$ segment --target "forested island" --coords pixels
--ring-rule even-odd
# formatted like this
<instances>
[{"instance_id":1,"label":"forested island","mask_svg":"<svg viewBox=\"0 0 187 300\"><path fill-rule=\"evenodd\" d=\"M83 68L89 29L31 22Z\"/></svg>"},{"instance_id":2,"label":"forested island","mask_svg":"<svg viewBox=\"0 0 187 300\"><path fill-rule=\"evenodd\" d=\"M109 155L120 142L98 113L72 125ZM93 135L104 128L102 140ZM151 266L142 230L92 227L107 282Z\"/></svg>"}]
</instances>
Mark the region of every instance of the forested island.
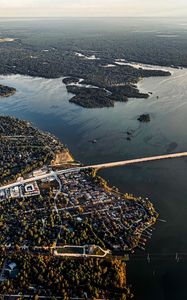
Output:
<instances>
[{"instance_id":1,"label":"forested island","mask_svg":"<svg viewBox=\"0 0 187 300\"><path fill-rule=\"evenodd\" d=\"M139 116L137 120L140 122L144 122L145 123L150 122L151 118L150 120L150 115L148 114L143 114Z\"/></svg>"},{"instance_id":2,"label":"forested island","mask_svg":"<svg viewBox=\"0 0 187 300\"><path fill-rule=\"evenodd\" d=\"M149 94L144 93L140 93L136 87L136 86L130 84L126 84L119 86L115 86L97 87L87 86L85 82L81 80L81 86L72 84L72 79L70 78L66 78L62 81L65 82L71 82L65 87L67 87L67 91L70 93L75 94L69 101L79 105L87 108L108 107L114 107L115 101L120 102L126 102L128 101L128 97L131 98L148 98Z\"/></svg>"},{"instance_id":3,"label":"forested island","mask_svg":"<svg viewBox=\"0 0 187 300\"><path fill-rule=\"evenodd\" d=\"M83 107L90 108L114 107L114 98L108 94L105 90L97 88L91 88L81 87L73 85L67 85L67 90L68 92L76 95L77 96L73 96L69 101Z\"/></svg>"},{"instance_id":4,"label":"forested island","mask_svg":"<svg viewBox=\"0 0 187 300\"><path fill-rule=\"evenodd\" d=\"M8 97L13 95L14 93L15 95L16 90L15 88L6 86L0 84L0 97Z\"/></svg>"}]
</instances>

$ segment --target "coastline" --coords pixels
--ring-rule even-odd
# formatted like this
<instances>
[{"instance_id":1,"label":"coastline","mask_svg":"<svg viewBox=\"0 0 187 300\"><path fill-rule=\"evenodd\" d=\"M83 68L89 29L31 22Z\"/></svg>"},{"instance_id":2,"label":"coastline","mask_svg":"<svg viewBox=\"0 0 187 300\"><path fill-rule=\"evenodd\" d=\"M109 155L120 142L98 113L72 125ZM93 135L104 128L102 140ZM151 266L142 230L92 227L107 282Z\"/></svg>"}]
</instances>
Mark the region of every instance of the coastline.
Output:
<instances>
[{"instance_id":1,"label":"coastline","mask_svg":"<svg viewBox=\"0 0 187 300\"><path fill-rule=\"evenodd\" d=\"M94 244L89 228L85 227L85 235L82 240L82 228L85 218L81 224L79 211L73 205L80 205L87 214L87 207L94 212L85 216L94 231L96 244L100 244L97 237L106 242L105 234L112 233L118 243L111 239L111 245L120 244L118 236L124 237L131 234L125 227L125 218L120 217L124 227L124 234L114 228L113 223L120 227L119 216L115 207L120 207L118 200L103 204L91 205L93 197L90 201L90 206L85 206L75 198L71 199L69 191L75 189L76 173L62 176L58 173L62 168L70 168L75 159L80 160L73 166L85 166L117 162L155 155L170 154L187 150L186 120L187 108L187 58L186 54L187 28L186 18L99 18L95 19L49 18L1 18L2 28L0 42L2 59L0 69L0 83L18 89L15 94L0 97L0 115L9 115L25 120L45 132L50 132L65 145L65 150L50 153L45 161L23 173L23 178L31 173L34 180L15 187L22 189L35 182L41 194L30 197L25 194L19 199L8 197L5 201L0 199L2 214L0 221L1 237L1 245L12 245L13 248L1 249L0 274L0 298L46 298L69 299L80 298L118 300L118 298L140 300L186 299L187 291L185 280L187 273L186 251L187 247L186 232L187 225L186 212L186 159L184 158L101 169L91 169L100 180L110 198L111 193L132 203L132 221L126 218L129 225L135 224L139 217L135 218L133 211L137 213L139 209L136 204L146 199L146 204L156 216L147 225L143 215L144 232L137 230L136 248L133 254L110 256L100 259L53 256L44 251L29 254L31 245L51 245L54 236L58 236L59 242L57 248L64 244L76 244L78 236L83 254L87 251L84 244ZM105 85L115 80L114 84L119 84L117 97L120 98L120 82L124 83L123 76L131 78L130 82L139 94L149 94L148 98L131 98L127 101L112 100L108 107L92 109L75 94L67 93L66 84L61 84L63 76L83 78L81 92L83 98L83 88L91 82L98 87L100 81L105 80ZM4 138L7 148L1 147L0 179L12 169L12 159L5 155L18 142L12 139L12 145ZM141 70L145 66L150 70L159 68L170 72L172 76L165 77L143 77ZM3 271L10 263L15 263L19 272L18 278L10 280ZM20 139L16 151L18 170L20 165L20 154L26 151L30 152L30 147L24 148L26 139ZM49 166L47 171L50 177L37 181L32 172L39 169L45 172L45 165ZM151 123L139 123L138 117L146 114L150 116ZM126 295L125 286L120 284L125 280L134 295ZM139 249L138 244L147 238L145 249ZM114 60L125 64L119 69L113 64ZM80 184L84 185L83 180L86 172L82 171ZM98 210L106 209L104 205L108 206L108 211L96 214ZM106 230L100 230L103 221L107 226ZM67 190L63 189L66 184L64 180L70 181ZM32 155L30 165L33 167L35 159ZM0 137L5 134L0 125ZM62 234L60 231L61 221L59 217L63 220ZM72 201L72 207L68 204L67 198ZM79 226L74 226L73 217ZM14 250L14 240L18 245ZM11 177L11 181L20 179ZM111 220L112 213L117 214ZM92 102L95 106L94 93ZM98 200L103 195L99 192ZM123 210L123 199L120 204ZM125 213L121 209L121 217ZM71 223L67 220L72 216ZM129 70L129 75L123 69ZM62 194L67 193L67 197Z\"/></svg>"},{"instance_id":2,"label":"coastline","mask_svg":"<svg viewBox=\"0 0 187 300\"><path fill-rule=\"evenodd\" d=\"M148 228L153 226L156 222L158 215L155 210L152 204L148 199L138 198L128 194L123 194L119 192L117 188L111 188L103 178L97 175L97 169L90 169L90 171L82 171L86 180L86 178L90 178L91 185L93 185L93 189L100 186L101 188L101 195L102 193L102 188L108 199L112 198L115 200L109 200L110 205L114 205L115 201L120 203L117 204L123 206L123 200L125 206L133 207L139 215L139 211L143 210L142 219L138 221L138 219L134 216L135 219L138 223L129 222L135 227L131 233L130 225L128 224L126 229L130 237L130 241L124 244L126 248L126 251L131 251L139 245L143 250L144 243L141 243L141 237L144 231ZM57 181L58 181L57 177L58 171L60 175L62 171L63 172L67 172L69 170L73 170L69 172L79 172L79 168L76 162L73 157L70 153L68 148L63 145L56 137L52 135L48 132L44 132L39 129L33 129L32 125L25 121L20 121L17 119L8 117L9 122L13 125L17 121L20 125L23 131L32 132L32 130L35 130L39 138L46 144L46 137L48 138L48 142L50 147L47 146L47 155L48 159L40 157L40 168L45 168L49 171L52 166L52 168L49 174L54 174L57 166L56 177ZM33 167L29 173L24 171L28 168L26 165L26 169L22 171L23 177L22 182L27 178L31 177L31 171L33 176L33 180L39 180L38 175L34 175L42 172ZM56 158L56 164L54 163L49 164L49 153L51 153L51 149L53 149L53 157ZM15 130L12 128L11 135ZM108 205L103 202L104 207ZM6 117L3 117L2 120L6 119ZM131 245L127 248L128 243ZM0 188L3 189L3 186ZM2 135L2 139L4 138ZM58 170L60 166L60 170Z\"/></svg>"},{"instance_id":3,"label":"coastline","mask_svg":"<svg viewBox=\"0 0 187 300\"><path fill-rule=\"evenodd\" d=\"M126 193L124 194L119 191L117 187L110 187L107 182L103 177L97 175L97 170L95 169L93 169L93 177L98 176L96 177L99 178L101 184L105 189L108 193L108 191L120 196L124 198L124 200L127 200L134 201L134 202L142 204L142 201L144 204L150 212L152 216L149 222L145 223L145 227L140 231L138 232L138 236L133 248L130 248L129 251L135 252L134 251L133 249L137 248L142 237L142 234L148 229L152 227L156 224L159 217L159 215L156 211L151 201L147 199L143 199L141 196L137 197L136 197L131 194ZM142 250L145 250L141 248L139 248Z\"/></svg>"},{"instance_id":4,"label":"coastline","mask_svg":"<svg viewBox=\"0 0 187 300\"><path fill-rule=\"evenodd\" d=\"M51 162L51 166L54 167L58 167L62 166L66 164L70 164L74 162L75 161L73 157L68 148L64 148L63 151L58 151L55 153L55 157Z\"/></svg>"}]
</instances>

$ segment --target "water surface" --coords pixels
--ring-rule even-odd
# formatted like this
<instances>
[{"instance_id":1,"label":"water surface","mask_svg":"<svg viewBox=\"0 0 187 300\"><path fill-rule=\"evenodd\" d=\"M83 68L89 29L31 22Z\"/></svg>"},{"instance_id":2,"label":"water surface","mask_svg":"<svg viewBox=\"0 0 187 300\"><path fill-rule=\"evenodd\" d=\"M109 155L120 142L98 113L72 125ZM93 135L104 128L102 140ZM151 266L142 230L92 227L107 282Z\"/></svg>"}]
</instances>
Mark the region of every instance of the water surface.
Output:
<instances>
[{"instance_id":1,"label":"water surface","mask_svg":"<svg viewBox=\"0 0 187 300\"><path fill-rule=\"evenodd\" d=\"M170 69L173 73L171 77L146 78L138 84L141 90L154 93L147 99L132 99L125 103L116 103L114 108L90 109L81 108L67 101L72 96L66 92L66 87L62 82L62 78L50 80L17 75L5 76L0 76L0 83L16 87L17 93L10 98L0 98L0 108L1 114L11 115L32 121L35 126L54 133L67 145L76 159L84 163L99 163L176 152L187 151L187 70ZM179 254L180 262L175 261L175 253L187 253L187 241L186 237L187 225L187 186L186 182L187 168L187 159L182 158L176 160L160 161L147 163L139 165L104 170L100 173L113 185L118 186L122 191L144 196L150 197L162 220L167 222L157 222L151 241L147 244L146 252L141 252L142 257L137 260L133 257L128 266L128 279L135 288L136 300L167 300L186 299L187 256ZM149 113L151 117L151 122L147 124L139 123L136 118L142 113ZM147 263L143 256L147 253L158 253L158 259ZM133 131L133 137L131 141L127 141L127 131ZM94 139L98 140L96 144L90 143Z\"/></svg>"}]
</instances>

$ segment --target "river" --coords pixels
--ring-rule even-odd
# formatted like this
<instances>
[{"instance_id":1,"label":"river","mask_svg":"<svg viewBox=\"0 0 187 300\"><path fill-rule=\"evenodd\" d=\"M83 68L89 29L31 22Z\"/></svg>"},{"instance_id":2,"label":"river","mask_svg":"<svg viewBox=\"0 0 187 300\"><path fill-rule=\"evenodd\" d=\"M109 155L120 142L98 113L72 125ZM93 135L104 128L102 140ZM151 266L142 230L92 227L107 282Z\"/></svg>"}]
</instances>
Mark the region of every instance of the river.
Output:
<instances>
[{"instance_id":1,"label":"river","mask_svg":"<svg viewBox=\"0 0 187 300\"><path fill-rule=\"evenodd\" d=\"M177 152L187 151L187 70L169 69L173 72L171 77L153 77L142 80L138 85L141 91L152 92L149 99L131 99L126 103L116 103L114 108L90 109L81 108L67 101L71 95L66 92L66 88L61 79L50 79L34 78L18 75L0 76L0 83L16 87L17 93L11 97L0 99L0 110L2 114L14 116L32 121L35 126L53 133L61 139L69 148L76 159L84 163L100 163ZM186 279L187 275L187 241L186 237L187 225L187 158L173 160L152 162L139 165L129 166L104 170L100 174L112 184L116 186L122 191L150 198L160 215L160 219L154 229L152 239L148 241L145 252L136 251L141 257L133 256L128 264L128 280L132 285L137 300L167 300L186 299L187 291ZM149 113L151 117L151 122L146 124L137 122L137 117L144 113ZM133 131L132 141L127 141L127 131ZM145 258L149 252L151 259L150 264ZM89 141L97 139L95 144Z\"/></svg>"}]
</instances>

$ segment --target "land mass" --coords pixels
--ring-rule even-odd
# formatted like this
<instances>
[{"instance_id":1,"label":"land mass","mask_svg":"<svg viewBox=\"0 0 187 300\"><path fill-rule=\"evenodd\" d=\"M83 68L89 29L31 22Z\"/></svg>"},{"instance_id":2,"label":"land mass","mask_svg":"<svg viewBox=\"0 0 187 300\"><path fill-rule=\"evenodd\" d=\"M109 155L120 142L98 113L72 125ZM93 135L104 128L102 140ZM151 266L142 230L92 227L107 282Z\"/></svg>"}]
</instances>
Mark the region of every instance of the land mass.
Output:
<instances>
[{"instance_id":1,"label":"land mass","mask_svg":"<svg viewBox=\"0 0 187 300\"><path fill-rule=\"evenodd\" d=\"M88 86L86 86L85 81L81 82L81 86L79 85L73 85L72 83L72 79L66 78L62 81L65 82L71 82L69 83L71 84L67 85L67 89L68 93L76 94L69 101L79 105L87 108L108 107L114 107L115 101L120 102L126 102L128 101L128 97L131 98L148 98L149 94L144 93L140 93L136 87L136 86L128 84L126 84L119 86L108 86L106 90L106 88L96 88Z\"/></svg>"},{"instance_id":2,"label":"land mass","mask_svg":"<svg viewBox=\"0 0 187 300\"><path fill-rule=\"evenodd\" d=\"M68 93L76 94L68 101L77 104L83 107L90 108L114 107L114 98L108 95L107 91L106 91L103 89L93 88L81 87L73 85L68 85L67 88Z\"/></svg>"},{"instance_id":3,"label":"land mass","mask_svg":"<svg viewBox=\"0 0 187 300\"><path fill-rule=\"evenodd\" d=\"M120 64L116 61L119 57L109 56L101 52L99 58L91 51L84 51L80 50L80 52L74 51L74 46L66 49L63 46L44 48L40 45L30 45L17 38L13 43L2 43L1 46L0 58L2 62L0 69L0 74L21 74L36 77L52 78L67 77L62 81L66 84L68 92L76 93L69 101L78 105L89 108L108 107L113 107L116 101L121 101L126 102L130 98L148 98L150 93L140 93L136 86L141 78L156 76L169 76L172 74L166 70L138 68L125 64ZM81 77L81 86L78 84ZM98 87L94 91L92 87Z\"/></svg>"},{"instance_id":4,"label":"land mass","mask_svg":"<svg viewBox=\"0 0 187 300\"><path fill-rule=\"evenodd\" d=\"M124 260L128 259L128 254L138 247L144 249L146 241L142 236L145 232L150 236L151 226L156 222L158 215L149 200L121 194L114 188L110 188L104 180L96 174L96 169L82 169L78 163L74 161L67 148L55 137L49 133L43 132L33 127L30 123L14 118L3 116L0 120L1 171L0 204L1 213L0 218L1 237L0 256L1 279L0 286L4 294L14 294L23 293L30 295L31 291L38 295L47 295L60 296L64 299L69 299L74 296L81 297L86 293L89 300L97 297L111 299L130 299L131 294L126 282L126 270ZM16 166L18 156L20 161Z\"/></svg>"},{"instance_id":5,"label":"land mass","mask_svg":"<svg viewBox=\"0 0 187 300\"><path fill-rule=\"evenodd\" d=\"M137 120L141 122L148 123L146 122L150 122L151 118L150 120L150 115L148 114L143 114L139 116Z\"/></svg>"},{"instance_id":6,"label":"land mass","mask_svg":"<svg viewBox=\"0 0 187 300\"><path fill-rule=\"evenodd\" d=\"M8 97L13 95L14 93L15 95L16 90L15 88L6 86L0 84L0 97Z\"/></svg>"}]
</instances>

